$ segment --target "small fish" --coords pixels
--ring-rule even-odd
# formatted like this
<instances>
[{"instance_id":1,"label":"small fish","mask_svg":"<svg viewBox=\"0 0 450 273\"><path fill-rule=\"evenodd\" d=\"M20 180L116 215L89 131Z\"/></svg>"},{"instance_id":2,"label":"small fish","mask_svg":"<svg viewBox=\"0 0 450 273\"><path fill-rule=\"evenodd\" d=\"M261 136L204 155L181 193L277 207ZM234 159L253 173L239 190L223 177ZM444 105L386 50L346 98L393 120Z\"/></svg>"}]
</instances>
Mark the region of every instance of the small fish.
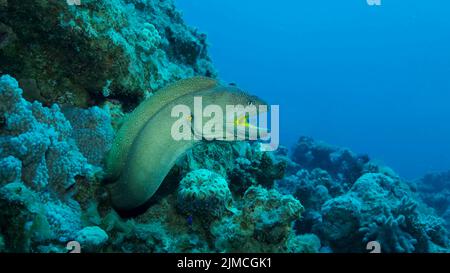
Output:
<instances>
[{"instance_id":1,"label":"small fish","mask_svg":"<svg viewBox=\"0 0 450 273\"><path fill-rule=\"evenodd\" d=\"M193 223L193 219L192 215L191 215L187 217L187 222L189 226L190 224L190 227Z\"/></svg>"}]
</instances>

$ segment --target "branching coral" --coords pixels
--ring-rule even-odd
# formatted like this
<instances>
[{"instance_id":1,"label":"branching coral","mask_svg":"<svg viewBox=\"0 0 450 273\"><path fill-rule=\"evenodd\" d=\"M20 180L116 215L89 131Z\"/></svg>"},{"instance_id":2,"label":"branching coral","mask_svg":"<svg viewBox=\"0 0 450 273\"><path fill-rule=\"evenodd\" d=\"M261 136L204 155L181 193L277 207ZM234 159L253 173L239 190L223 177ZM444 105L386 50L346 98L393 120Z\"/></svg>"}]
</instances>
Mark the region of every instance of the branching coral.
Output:
<instances>
[{"instance_id":1,"label":"branching coral","mask_svg":"<svg viewBox=\"0 0 450 273\"><path fill-rule=\"evenodd\" d=\"M31 103L22 98L22 91L15 80L9 76L2 76L0 80L0 111L0 115L3 122L0 128L0 163L2 167L0 173L0 205L2 209L0 215L0 229L5 237L5 244L10 251L23 251L56 250L49 244L64 244L70 239L74 239L78 230L82 228L81 217L82 211L78 203L71 199L71 191L76 183L82 179L87 184L94 176L92 167L79 151L72 137L72 126L56 105L49 108L43 106L38 102Z\"/></svg>"},{"instance_id":2,"label":"branching coral","mask_svg":"<svg viewBox=\"0 0 450 273\"><path fill-rule=\"evenodd\" d=\"M380 243L384 252L388 252L393 253L393 252L402 253L406 252L409 253L414 252L417 240L413 238L410 234L404 231L405 227L405 218L402 214L396 218L392 216L387 217L383 215L379 217L373 222L367 226L360 229L358 231L364 233L363 243L367 243L371 241L376 241Z\"/></svg>"},{"instance_id":3,"label":"branching coral","mask_svg":"<svg viewBox=\"0 0 450 273\"><path fill-rule=\"evenodd\" d=\"M43 107L39 102L29 103L22 98L22 91L15 80L8 76L1 76L0 81L0 99L3 103L0 109L0 116L4 121L0 129L0 158L9 158L8 161L20 160L22 164L22 171L21 178L31 189L44 189L48 187L54 191L62 193L76 182L75 177L80 176L91 176L92 169L78 149L69 139L72 131L72 127L59 110L59 106L55 105L50 108ZM17 165L14 171L18 171Z\"/></svg>"}]
</instances>

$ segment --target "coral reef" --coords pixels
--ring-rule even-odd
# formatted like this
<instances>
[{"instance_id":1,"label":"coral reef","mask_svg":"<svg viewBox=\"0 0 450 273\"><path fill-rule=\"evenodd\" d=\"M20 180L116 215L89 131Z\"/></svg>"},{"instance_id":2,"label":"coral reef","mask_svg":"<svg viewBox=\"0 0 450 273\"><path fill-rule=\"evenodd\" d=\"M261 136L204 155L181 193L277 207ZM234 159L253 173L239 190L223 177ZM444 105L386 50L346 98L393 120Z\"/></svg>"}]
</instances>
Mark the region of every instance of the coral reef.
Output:
<instances>
[{"instance_id":1,"label":"coral reef","mask_svg":"<svg viewBox=\"0 0 450 273\"><path fill-rule=\"evenodd\" d=\"M207 54L206 36L185 25L180 14L175 8L172 1L140 0L84 0L81 5L68 5L66 1L30 0L32 1L6 1L5 5L0 5L0 74L9 74L18 79L27 99L40 101L50 105L55 102L80 106L92 105L97 99L112 98L125 99L129 101L138 100L169 82L196 75L214 76L215 74Z\"/></svg>"},{"instance_id":2,"label":"coral reef","mask_svg":"<svg viewBox=\"0 0 450 273\"><path fill-rule=\"evenodd\" d=\"M242 195L250 186L261 185L269 188L273 186L275 180L283 178L286 168L287 162L284 158L272 153L261 152L259 143L252 143L244 142L238 143L216 142L212 142L196 146L188 155L184 161L179 164L185 174L188 170L204 168L205 169L213 170L230 181L230 190L235 194Z\"/></svg>"},{"instance_id":3,"label":"coral reef","mask_svg":"<svg viewBox=\"0 0 450 273\"><path fill-rule=\"evenodd\" d=\"M172 0L83 0L81 6L69 6L64 0L52 1L37 0L23 1L2 0L0 4L0 135L0 252L67 252L66 243L76 240L80 243L82 252L289 252L293 253L366 252L368 243L375 241L380 243L382 252L450 252L450 173L430 174L417 181L406 181L388 167L372 162L367 155L357 155L348 149L336 147L302 136L289 154L288 148L281 147L275 152L262 152L259 142L202 142L180 158L146 208L132 218L121 217L112 207L110 193L105 185L105 156L112 146L114 138L137 103L160 88L176 80L197 75L215 77L208 55L205 35L185 25ZM172 93L168 92L165 99L170 99Z\"/></svg>"},{"instance_id":4,"label":"coral reef","mask_svg":"<svg viewBox=\"0 0 450 273\"><path fill-rule=\"evenodd\" d=\"M363 165L369 161L368 156L364 155L358 156L349 150L348 149L335 147L322 142L317 142L310 138L306 137L301 137L293 149L292 156L292 160L299 165L302 169L311 170L315 168L319 168L325 170L334 178L342 182L346 187L346 184L351 184L357 180L363 172Z\"/></svg>"},{"instance_id":5,"label":"coral reef","mask_svg":"<svg viewBox=\"0 0 450 273\"><path fill-rule=\"evenodd\" d=\"M293 152L292 159L300 165L297 173L286 177L277 183L276 188L282 193L290 193L299 200L306 208L302 218L295 226L297 233L314 233L320 237L322 245L327 246L334 252L364 252L367 243L371 241L379 241L384 252L437 252L448 251L449 241L444 221L428 207L416 194L416 187L412 187L411 183L404 181L389 168L373 163L365 156L358 156L345 149L334 148L320 142L316 142L309 138L301 137Z\"/></svg>"},{"instance_id":6,"label":"coral reef","mask_svg":"<svg viewBox=\"0 0 450 273\"><path fill-rule=\"evenodd\" d=\"M257 142L206 142L197 146L181 159L167 178L167 191L156 196L151 206L142 214L132 219L121 218L112 208L106 189L99 180L103 169L103 157L111 146L114 131L111 104L84 109L65 106L62 112L56 104L48 108L36 101L32 103L25 100L17 82L11 76L2 76L0 80L1 119L0 136L0 219L1 249L11 252L65 252L67 241L78 240L85 252L339 252L365 252L368 242L379 241L383 252L449 252L450 242L444 215L448 210L448 203L432 198L434 192L446 194L448 180L445 174L426 176L421 183L406 182L388 168L374 163L365 156L358 156L346 149L336 148L302 136L290 159L285 149L274 153L261 152Z\"/></svg>"},{"instance_id":7,"label":"coral reef","mask_svg":"<svg viewBox=\"0 0 450 273\"><path fill-rule=\"evenodd\" d=\"M423 178L416 182L416 188L424 202L436 210L439 215L444 215L450 208L450 172L445 172L441 173L434 173L425 175Z\"/></svg>"}]
</instances>

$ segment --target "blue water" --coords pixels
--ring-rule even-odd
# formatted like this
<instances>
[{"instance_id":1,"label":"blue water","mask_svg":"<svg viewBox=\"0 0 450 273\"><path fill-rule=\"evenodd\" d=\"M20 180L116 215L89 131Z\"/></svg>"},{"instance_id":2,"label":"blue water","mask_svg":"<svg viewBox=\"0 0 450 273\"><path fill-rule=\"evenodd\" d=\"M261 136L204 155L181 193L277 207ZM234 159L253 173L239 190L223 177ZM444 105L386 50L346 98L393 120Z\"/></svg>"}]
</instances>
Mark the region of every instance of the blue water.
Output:
<instances>
[{"instance_id":1,"label":"blue water","mask_svg":"<svg viewBox=\"0 0 450 273\"><path fill-rule=\"evenodd\" d=\"M422 175L426 172L450 169L450 0L382 0L382 5L377 7L367 5L366 0L339 1L325 0L280 0L276 1L260 0L177 0L178 7L182 10L186 21L208 34L211 55L222 79L232 82L264 98L272 104L279 104L281 112L281 143L291 147L300 135L306 135L334 144L348 147L359 153L366 153L392 167L404 177L414 178Z\"/></svg>"}]
</instances>

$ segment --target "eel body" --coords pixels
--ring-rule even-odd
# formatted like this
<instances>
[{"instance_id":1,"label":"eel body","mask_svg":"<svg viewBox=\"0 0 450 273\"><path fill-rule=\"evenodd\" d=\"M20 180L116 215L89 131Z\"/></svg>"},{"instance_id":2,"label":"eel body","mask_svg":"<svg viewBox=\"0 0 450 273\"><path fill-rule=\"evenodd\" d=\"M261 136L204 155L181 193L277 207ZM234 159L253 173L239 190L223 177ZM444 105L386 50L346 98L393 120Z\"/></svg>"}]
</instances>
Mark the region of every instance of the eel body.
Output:
<instances>
[{"instance_id":1,"label":"eel body","mask_svg":"<svg viewBox=\"0 0 450 273\"><path fill-rule=\"evenodd\" d=\"M134 141L138 134L151 117L169 103L178 98L187 94L209 89L213 88L218 85L217 81L213 79L205 77L196 77L192 78L181 80L162 89L157 92L152 96L143 102L131 113L127 115L115 138L114 142L111 149L108 153L105 163L106 167L106 179L110 181L114 181L118 179L127 159L128 153Z\"/></svg>"},{"instance_id":2,"label":"eel body","mask_svg":"<svg viewBox=\"0 0 450 273\"><path fill-rule=\"evenodd\" d=\"M156 104L160 106L157 111L147 111L139 110L141 112L139 120L146 120L137 133L133 132L134 137L128 136L126 146L129 147L127 151L123 150L121 156L116 158L126 159L119 168L119 173L115 182L109 185L112 202L115 208L122 211L129 211L144 205L155 193L166 176L179 158L194 146L197 142L194 137L189 140L174 140L171 134L172 126L177 119L172 116L172 109L178 105L188 106L194 113L194 97L201 97L204 105L215 104L225 109L226 105L245 105L258 102L256 97L249 95L232 86L212 86L210 87L188 92L184 89L182 95L175 96L170 102ZM136 130L136 125L123 124L129 128ZM122 137L115 140L122 141Z\"/></svg>"}]
</instances>

